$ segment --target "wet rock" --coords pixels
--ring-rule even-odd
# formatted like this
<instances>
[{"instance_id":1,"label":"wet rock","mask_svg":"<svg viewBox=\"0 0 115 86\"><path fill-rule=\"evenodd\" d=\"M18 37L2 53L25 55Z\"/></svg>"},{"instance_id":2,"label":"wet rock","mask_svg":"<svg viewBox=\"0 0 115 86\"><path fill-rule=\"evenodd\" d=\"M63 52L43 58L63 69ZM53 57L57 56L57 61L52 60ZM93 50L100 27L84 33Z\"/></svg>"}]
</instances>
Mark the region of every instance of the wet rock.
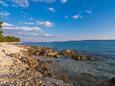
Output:
<instances>
[{"instance_id":1,"label":"wet rock","mask_svg":"<svg viewBox=\"0 0 115 86\"><path fill-rule=\"evenodd\" d=\"M72 50L65 50L60 53L65 56L70 56L76 54L76 52Z\"/></svg>"},{"instance_id":2,"label":"wet rock","mask_svg":"<svg viewBox=\"0 0 115 86\"><path fill-rule=\"evenodd\" d=\"M33 55L36 55L48 57L53 57L57 58L60 57L58 53L58 52L55 51L50 48L44 47L33 47L33 46L29 48L28 52Z\"/></svg>"},{"instance_id":3,"label":"wet rock","mask_svg":"<svg viewBox=\"0 0 115 86\"><path fill-rule=\"evenodd\" d=\"M80 61L87 60L87 57L84 55L76 51L72 50L65 50L61 52L61 56L62 54L63 56L72 58L72 59Z\"/></svg>"},{"instance_id":4,"label":"wet rock","mask_svg":"<svg viewBox=\"0 0 115 86\"><path fill-rule=\"evenodd\" d=\"M72 55L72 57L71 58L75 60L82 61L87 60L87 58L86 57L82 55L76 54L77 55Z\"/></svg>"},{"instance_id":5,"label":"wet rock","mask_svg":"<svg viewBox=\"0 0 115 86\"><path fill-rule=\"evenodd\" d=\"M56 51L52 52L50 52L49 51L48 56L50 56L57 58L60 57Z\"/></svg>"}]
</instances>

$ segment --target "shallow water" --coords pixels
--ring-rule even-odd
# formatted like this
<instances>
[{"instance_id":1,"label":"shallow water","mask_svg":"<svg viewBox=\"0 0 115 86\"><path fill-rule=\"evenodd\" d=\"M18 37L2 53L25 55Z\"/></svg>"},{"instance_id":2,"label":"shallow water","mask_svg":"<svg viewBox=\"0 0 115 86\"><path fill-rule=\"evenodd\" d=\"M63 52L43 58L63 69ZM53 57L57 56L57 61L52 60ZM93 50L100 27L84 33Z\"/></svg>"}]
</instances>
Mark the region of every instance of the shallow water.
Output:
<instances>
[{"instance_id":1,"label":"shallow water","mask_svg":"<svg viewBox=\"0 0 115 86\"><path fill-rule=\"evenodd\" d=\"M115 61L97 61L93 62L89 61L78 61L80 62L76 61L78 62L70 60L65 60L67 61L63 61L59 63L60 67L64 70L69 72L72 76L75 76L76 74L76 76L80 74L81 73L91 74L92 75L96 77L101 80L107 80L112 78L115 77Z\"/></svg>"},{"instance_id":2,"label":"shallow water","mask_svg":"<svg viewBox=\"0 0 115 86\"><path fill-rule=\"evenodd\" d=\"M99 80L101 81L104 80L109 80L114 77L115 77L115 61L110 60L104 61L77 61L70 59L65 59L61 58L57 59L53 58L49 58L39 57L42 61L51 61L59 65L60 69L64 71L65 72L69 73L72 77L76 78L78 76L82 74L88 74L89 76L93 76Z\"/></svg>"}]
</instances>

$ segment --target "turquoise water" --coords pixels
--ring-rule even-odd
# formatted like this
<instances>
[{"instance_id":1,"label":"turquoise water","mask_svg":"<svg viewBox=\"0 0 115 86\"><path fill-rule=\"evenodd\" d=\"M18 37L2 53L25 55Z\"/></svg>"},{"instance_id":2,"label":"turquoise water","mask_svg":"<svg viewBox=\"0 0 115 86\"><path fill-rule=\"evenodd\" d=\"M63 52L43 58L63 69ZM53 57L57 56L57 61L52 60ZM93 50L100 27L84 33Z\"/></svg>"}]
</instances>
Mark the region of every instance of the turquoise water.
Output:
<instances>
[{"instance_id":1,"label":"turquoise water","mask_svg":"<svg viewBox=\"0 0 115 86\"><path fill-rule=\"evenodd\" d=\"M58 50L70 49L80 51L84 53L93 55L102 57L103 58L115 60L115 41L72 41L70 42L25 42L22 44L28 45L41 46L45 46Z\"/></svg>"}]
</instances>

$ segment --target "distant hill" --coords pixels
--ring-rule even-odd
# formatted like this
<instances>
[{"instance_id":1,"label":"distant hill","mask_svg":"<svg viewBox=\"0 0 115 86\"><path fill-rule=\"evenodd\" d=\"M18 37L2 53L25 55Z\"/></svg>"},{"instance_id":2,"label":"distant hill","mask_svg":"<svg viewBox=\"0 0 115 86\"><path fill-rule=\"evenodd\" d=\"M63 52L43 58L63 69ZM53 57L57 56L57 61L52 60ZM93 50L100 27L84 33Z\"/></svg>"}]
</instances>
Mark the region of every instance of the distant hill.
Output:
<instances>
[{"instance_id":1,"label":"distant hill","mask_svg":"<svg viewBox=\"0 0 115 86\"><path fill-rule=\"evenodd\" d=\"M115 41L115 40L71 40L69 41L56 41L59 42L83 42L81 41L86 42L92 42L90 41L95 42L101 41L99 42L104 41Z\"/></svg>"}]
</instances>

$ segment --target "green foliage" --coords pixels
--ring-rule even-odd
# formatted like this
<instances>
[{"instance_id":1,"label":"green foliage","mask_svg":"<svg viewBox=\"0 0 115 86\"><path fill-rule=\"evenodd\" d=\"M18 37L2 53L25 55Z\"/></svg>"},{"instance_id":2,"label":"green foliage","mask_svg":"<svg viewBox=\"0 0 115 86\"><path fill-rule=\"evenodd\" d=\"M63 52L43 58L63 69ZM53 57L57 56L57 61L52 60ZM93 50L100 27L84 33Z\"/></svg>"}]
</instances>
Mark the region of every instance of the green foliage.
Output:
<instances>
[{"instance_id":1,"label":"green foliage","mask_svg":"<svg viewBox=\"0 0 115 86\"><path fill-rule=\"evenodd\" d=\"M0 30L0 42L20 42L20 39L13 36L5 36L4 37L3 32L4 31Z\"/></svg>"},{"instance_id":2,"label":"green foliage","mask_svg":"<svg viewBox=\"0 0 115 86\"><path fill-rule=\"evenodd\" d=\"M4 31L0 30L0 35L4 33L2 32Z\"/></svg>"},{"instance_id":3,"label":"green foliage","mask_svg":"<svg viewBox=\"0 0 115 86\"><path fill-rule=\"evenodd\" d=\"M0 35L0 42L4 42L5 40L3 35L1 33Z\"/></svg>"},{"instance_id":4,"label":"green foliage","mask_svg":"<svg viewBox=\"0 0 115 86\"><path fill-rule=\"evenodd\" d=\"M20 39L13 36L6 36L4 37L5 41L6 42L20 42Z\"/></svg>"},{"instance_id":5,"label":"green foliage","mask_svg":"<svg viewBox=\"0 0 115 86\"><path fill-rule=\"evenodd\" d=\"M0 29L2 27L3 23L4 22L0 21Z\"/></svg>"},{"instance_id":6,"label":"green foliage","mask_svg":"<svg viewBox=\"0 0 115 86\"><path fill-rule=\"evenodd\" d=\"M2 28L3 26L3 21L0 21L0 42L20 42L20 39L13 36L5 36L4 37Z\"/></svg>"}]
</instances>

